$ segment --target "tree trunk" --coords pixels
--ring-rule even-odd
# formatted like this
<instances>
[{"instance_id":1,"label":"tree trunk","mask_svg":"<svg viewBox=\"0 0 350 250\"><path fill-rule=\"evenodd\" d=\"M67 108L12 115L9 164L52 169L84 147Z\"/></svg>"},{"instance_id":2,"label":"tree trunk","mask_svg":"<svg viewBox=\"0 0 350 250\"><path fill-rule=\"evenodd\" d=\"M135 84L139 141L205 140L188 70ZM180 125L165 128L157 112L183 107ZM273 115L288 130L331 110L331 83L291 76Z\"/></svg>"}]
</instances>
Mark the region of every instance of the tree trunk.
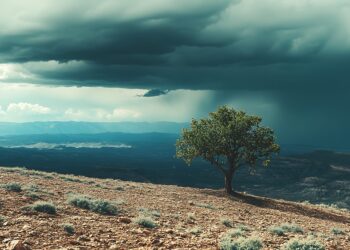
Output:
<instances>
[{"instance_id":1,"label":"tree trunk","mask_svg":"<svg viewBox=\"0 0 350 250\"><path fill-rule=\"evenodd\" d=\"M232 186L233 172L229 171L231 172L226 173L225 176L225 189L226 193L231 195L232 194L233 194Z\"/></svg>"}]
</instances>

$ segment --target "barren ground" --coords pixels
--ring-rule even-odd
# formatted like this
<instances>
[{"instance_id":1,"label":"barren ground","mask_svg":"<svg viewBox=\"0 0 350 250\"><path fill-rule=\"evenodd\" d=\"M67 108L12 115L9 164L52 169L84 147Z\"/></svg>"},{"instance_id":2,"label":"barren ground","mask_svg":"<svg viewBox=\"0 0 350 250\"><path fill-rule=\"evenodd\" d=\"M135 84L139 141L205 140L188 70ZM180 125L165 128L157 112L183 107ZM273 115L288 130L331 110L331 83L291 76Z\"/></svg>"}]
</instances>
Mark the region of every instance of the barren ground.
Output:
<instances>
[{"instance_id":1,"label":"barren ground","mask_svg":"<svg viewBox=\"0 0 350 250\"><path fill-rule=\"evenodd\" d=\"M7 249L8 245L15 240L23 241L32 249L218 249L218 243L222 237L230 228L222 223L223 218L232 223L232 229L242 224L248 227L245 237L256 236L261 239L265 249L278 249L290 239L297 237L304 238L311 234L329 249L350 249L350 212L311 205L270 199L242 194L232 197L225 196L222 190L197 189L166 185L160 185L113 180L98 179L82 177L76 177L22 170L9 171L1 167L0 172L0 184L13 183L20 183L24 189L20 192L9 191L0 187L0 215L6 218L0 229L0 249ZM67 198L70 193L81 194L96 198L115 202L120 210L117 215L101 215L90 211L75 207L67 203ZM32 197L28 197L27 187L33 184L40 188L34 193L39 196L39 200L50 201L55 204L57 211L56 215L23 210L23 207L33 204L36 200ZM305 233L286 233L281 236L274 235L268 229L272 226L278 226L284 223L290 223L298 225L303 229ZM143 213L139 210L148 210L156 224L155 228L145 228L135 223L134 219ZM76 232L72 235L67 234L61 226L67 222L73 225ZM343 234L335 235L330 231L334 228L342 229Z\"/></svg>"}]
</instances>

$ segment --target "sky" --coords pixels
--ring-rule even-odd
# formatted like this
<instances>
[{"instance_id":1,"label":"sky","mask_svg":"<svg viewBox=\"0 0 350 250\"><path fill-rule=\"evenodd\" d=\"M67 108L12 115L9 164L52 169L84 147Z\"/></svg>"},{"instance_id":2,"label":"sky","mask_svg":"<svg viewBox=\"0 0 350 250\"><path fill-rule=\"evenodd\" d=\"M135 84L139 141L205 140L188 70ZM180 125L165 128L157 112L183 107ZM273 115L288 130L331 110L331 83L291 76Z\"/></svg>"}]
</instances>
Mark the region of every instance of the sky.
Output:
<instances>
[{"instance_id":1,"label":"sky","mask_svg":"<svg viewBox=\"0 0 350 250\"><path fill-rule=\"evenodd\" d=\"M262 116L265 124L274 128L281 139L289 143L344 147L350 148L350 118L348 109L350 105L350 83L349 79L350 61L350 2L346 0L210 0L206 1L198 0L145 0L141 1L125 0L46 0L8 1L0 0L0 121L22 122L31 121L153 121L187 122L192 118L204 117L209 112L224 104Z\"/></svg>"}]
</instances>

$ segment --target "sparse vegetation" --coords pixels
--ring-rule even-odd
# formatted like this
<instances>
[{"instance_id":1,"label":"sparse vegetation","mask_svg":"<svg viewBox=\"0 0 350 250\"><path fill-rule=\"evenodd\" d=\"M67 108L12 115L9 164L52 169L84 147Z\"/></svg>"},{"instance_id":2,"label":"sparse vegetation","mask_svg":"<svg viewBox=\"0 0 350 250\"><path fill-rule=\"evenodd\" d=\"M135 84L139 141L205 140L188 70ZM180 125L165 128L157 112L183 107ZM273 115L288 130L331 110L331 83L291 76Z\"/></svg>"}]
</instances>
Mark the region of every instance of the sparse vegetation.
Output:
<instances>
[{"instance_id":1,"label":"sparse vegetation","mask_svg":"<svg viewBox=\"0 0 350 250\"><path fill-rule=\"evenodd\" d=\"M76 177L64 176L60 176L59 178L65 181L72 182L80 183L84 183L84 181Z\"/></svg>"},{"instance_id":2,"label":"sparse vegetation","mask_svg":"<svg viewBox=\"0 0 350 250\"><path fill-rule=\"evenodd\" d=\"M145 216L148 217L160 217L160 212L156 210L152 210L145 208L140 208L139 211L140 212Z\"/></svg>"},{"instance_id":3,"label":"sparse vegetation","mask_svg":"<svg viewBox=\"0 0 350 250\"><path fill-rule=\"evenodd\" d=\"M231 238L232 237L237 237L244 236L246 232L246 231L243 230L239 228L235 228L237 229L232 229L227 232L226 235L227 235Z\"/></svg>"},{"instance_id":4,"label":"sparse vegetation","mask_svg":"<svg viewBox=\"0 0 350 250\"><path fill-rule=\"evenodd\" d=\"M155 222L151 217L147 217L143 215L140 215L133 221L137 224L143 227L148 228L152 228L156 227L156 223Z\"/></svg>"},{"instance_id":5,"label":"sparse vegetation","mask_svg":"<svg viewBox=\"0 0 350 250\"><path fill-rule=\"evenodd\" d=\"M39 186L35 184L28 184L30 185L26 185L24 188L25 191L35 192L39 192L40 190Z\"/></svg>"},{"instance_id":6,"label":"sparse vegetation","mask_svg":"<svg viewBox=\"0 0 350 250\"><path fill-rule=\"evenodd\" d=\"M325 250L325 247L319 242L312 238L308 238L306 239L293 239L289 240L286 244L285 243L282 249L285 250Z\"/></svg>"},{"instance_id":7,"label":"sparse vegetation","mask_svg":"<svg viewBox=\"0 0 350 250\"><path fill-rule=\"evenodd\" d=\"M191 228L189 231L189 233L196 235L198 235L202 233L204 231L199 227L193 227L195 228Z\"/></svg>"},{"instance_id":8,"label":"sparse vegetation","mask_svg":"<svg viewBox=\"0 0 350 250\"><path fill-rule=\"evenodd\" d=\"M284 235L285 231L282 227L278 226L273 226L269 228L268 231L273 234L280 236Z\"/></svg>"},{"instance_id":9,"label":"sparse vegetation","mask_svg":"<svg viewBox=\"0 0 350 250\"><path fill-rule=\"evenodd\" d=\"M116 215L118 212L118 210L116 206L109 201L103 200L93 200L92 206L91 206L90 210L97 213L105 215Z\"/></svg>"},{"instance_id":10,"label":"sparse vegetation","mask_svg":"<svg viewBox=\"0 0 350 250\"><path fill-rule=\"evenodd\" d=\"M67 234L71 235L75 234L75 229L73 225L71 224L67 224L69 223L65 224L62 225L64 230Z\"/></svg>"},{"instance_id":11,"label":"sparse vegetation","mask_svg":"<svg viewBox=\"0 0 350 250\"><path fill-rule=\"evenodd\" d=\"M120 186L115 187L115 190L120 191L124 191L125 190L124 187Z\"/></svg>"},{"instance_id":12,"label":"sparse vegetation","mask_svg":"<svg viewBox=\"0 0 350 250\"><path fill-rule=\"evenodd\" d=\"M0 226L4 226L3 225L6 220L6 218L5 217L0 215Z\"/></svg>"},{"instance_id":13,"label":"sparse vegetation","mask_svg":"<svg viewBox=\"0 0 350 250\"><path fill-rule=\"evenodd\" d=\"M283 224L280 226L283 231L285 232L300 233L304 233L304 230L299 226L295 224L291 224L285 223L287 224Z\"/></svg>"},{"instance_id":14,"label":"sparse vegetation","mask_svg":"<svg viewBox=\"0 0 350 250\"><path fill-rule=\"evenodd\" d=\"M92 204L93 203L89 197L81 195L71 195L73 196L69 197L68 202L70 204L83 209L91 210Z\"/></svg>"},{"instance_id":15,"label":"sparse vegetation","mask_svg":"<svg viewBox=\"0 0 350 250\"><path fill-rule=\"evenodd\" d=\"M239 224L235 227L238 229L244 231L250 231L250 228L247 226L243 224Z\"/></svg>"},{"instance_id":16,"label":"sparse vegetation","mask_svg":"<svg viewBox=\"0 0 350 250\"><path fill-rule=\"evenodd\" d=\"M211 209L215 209L215 207L213 205L204 203L195 203L195 205L199 207Z\"/></svg>"},{"instance_id":17,"label":"sparse vegetation","mask_svg":"<svg viewBox=\"0 0 350 250\"><path fill-rule=\"evenodd\" d=\"M77 207L95 212L100 214L107 215L115 215L118 213L118 209L114 204L109 201L105 200L93 199L93 198L81 195L74 195L70 197L69 196L68 203L70 204Z\"/></svg>"},{"instance_id":18,"label":"sparse vegetation","mask_svg":"<svg viewBox=\"0 0 350 250\"><path fill-rule=\"evenodd\" d=\"M30 207L35 211L50 214L56 214L56 208L54 204L50 202L39 201L37 202L36 202Z\"/></svg>"},{"instance_id":19,"label":"sparse vegetation","mask_svg":"<svg viewBox=\"0 0 350 250\"><path fill-rule=\"evenodd\" d=\"M231 227L230 228L232 227L232 223L229 219L225 218L223 218L219 221L221 221L221 223L227 227Z\"/></svg>"},{"instance_id":20,"label":"sparse vegetation","mask_svg":"<svg viewBox=\"0 0 350 250\"><path fill-rule=\"evenodd\" d=\"M33 200L37 200L41 198L40 195L36 194L38 193L33 192L29 192L25 194L25 196L31 198Z\"/></svg>"},{"instance_id":21,"label":"sparse vegetation","mask_svg":"<svg viewBox=\"0 0 350 250\"><path fill-rule=\"evenodd\" d=\"M22 191L22 187L21 184L17 183L13 182L15 183L8 183L1 186L8 191L16 192L20 192Z\"/></svg>"},{"instance_id":22,"label":"sparse vegetation","mask_svg":"<svg viewBox=\"0 0 350 250\"><path fill-rule=\"evenodd\" d=\"M188 213L187 216L188 220L191 220L192 221L196 219L195 214L193 213Z\"/></svg>"},{"instance_id":23,"label":"sparse vegetation","mask_svg":"<svg viewBox=\"0 0 350 250\"><path fill-rule=\"evenodd\" d=\"M222 238L219 244L219 246L220 250L258 250L262 249L263 245L261 240L260 239L256 237L252 237L248 238L241 237L234 239L231 238L226 236L227 237Z\"/></svg>"},{"instance_id":24,"label":"sparse vegetation","mask_svg":"<svg viewBox=\"0 0 350 250\"><path fill-rule=\"evenodd\" d=\"M332 228L331 231L334 235L344 235L345 233L343 229L339 228Z\"/></svg>"}]
</instances>

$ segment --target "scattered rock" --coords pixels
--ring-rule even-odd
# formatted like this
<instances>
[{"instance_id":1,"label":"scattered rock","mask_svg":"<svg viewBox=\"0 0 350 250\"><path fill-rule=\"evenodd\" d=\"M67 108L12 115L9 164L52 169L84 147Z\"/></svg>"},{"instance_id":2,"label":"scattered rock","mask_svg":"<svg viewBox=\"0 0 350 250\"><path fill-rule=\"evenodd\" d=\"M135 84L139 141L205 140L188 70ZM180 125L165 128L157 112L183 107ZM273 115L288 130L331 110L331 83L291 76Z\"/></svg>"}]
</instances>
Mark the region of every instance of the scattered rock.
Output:
<instances>
[{"instance_id":1,"label":"scattered rock","mask_svg":"<svg viewBox=\"0 0 350 250\"><path fill-rule=\"evenodd\" d=\"M86 242L91 240L87 237L83 235L78 237L78 241L86 241Z\"/></svg>"},{"instance_id":2,"label":"scattered rock","mask_svg":"<svg viewBox=\"0 0 350 250\"><path fill-rule=\"evenodd\" d=\"M31 250L31 247L19 240L15 240L11 241L8 245L8 246L7 250Z\"/></svg>"},{"instance_id":3,"label":"scattered rock","mask_svg":"<svg viewBox=\"0 0 350 250\"><path fill-rule=\"evenodd\" d=\"M132 221L130 218L124 217L122 217L118 220L122 223L130 224Z\"/></svg>"}]
</instances>

